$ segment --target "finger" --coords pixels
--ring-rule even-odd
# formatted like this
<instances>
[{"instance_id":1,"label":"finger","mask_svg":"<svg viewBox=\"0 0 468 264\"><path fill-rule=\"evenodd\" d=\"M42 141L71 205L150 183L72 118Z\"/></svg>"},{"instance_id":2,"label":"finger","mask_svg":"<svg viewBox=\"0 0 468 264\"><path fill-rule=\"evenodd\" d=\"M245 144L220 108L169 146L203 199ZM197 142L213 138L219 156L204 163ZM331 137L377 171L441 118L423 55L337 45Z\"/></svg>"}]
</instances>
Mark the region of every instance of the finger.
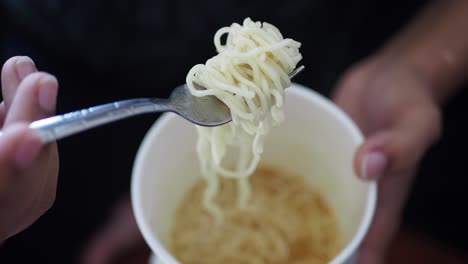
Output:
<instances>
[{"instance_id":1,"label":"finger","mask_svg":"<svg viewBox=\"0 0 468 264\"><path fill-rule=\"evenodd\" d=\"M355 165L356 173L362 178L368 180L375 180L380 178L383 174L387 173L400 174L397 172L403 172L417 164L427 149L440 135L441 119L440 112L434 107L419 107L402 116L386 130L370 135L360 147L355 156Z\"/></svg>"},{"instance_id":2,"label":"finger","mask_svg":"<svg viewBox=\"0 0 468 264\"><path fill-rule=\"evenodd\" d=\"M35 66L33 62L29 57L22 56L16 56L9 59L3 66L1 76L3 101L0 106L0 126L4 126L3 125L8 109L11 104L17 89L22 79L23 79L29 74L37 71Z\"/></svg>"},{"instance_id":3,"label":"finger","mask_svg":"<svg viewBox=\"0 0 468 264\"><path fill-rule=\"evenodd\" d=\"M411 183L414 169L426 150L438 136L440 124L440 114L434 107L423 107L408 112L405 116L400 117L389 129L375 134L371 134L358 151L355 160L355 168L360 177L369 180L379 179L379 189L376 212L374 219L367 235L361 246L358 264L367 264L382 263L387 249L400 221L400 213L406 199Z\"/></svg>"},{"instance_id":4,"label":"finger","mask_svg":"<svg viewBox=\"0 0 468 264\"><path fill-rule=\"evenodd\" d=\"M25 178L29 177L29 181L36 185L35 190L34 201L30 205L29 210L36 213L37 217L39 217L51 208L55 201L57 188L58 174L58 170L51 169L51 166L56 167L56 162L52 162L53 153L56 153L56 148L52 148L47 145L42 148L39 156L38 156L33 165L26 169L23 175Z\"/></svg>"},{"instance_id":5,"label":"finger","mask_svg":"<svg viewBox=\"0 0 468 264\"><path fill-rule=\"evenodd\" d=\"M33 61L27 56L17 56L9 59L3 66L1 75L2 93L5 104L6 110L8 110L11 104L16 93L17 88L23 79L28 75L37 71Z\"/></svg>"},{"instance_id":6,"label":"finger","mask_svg":"<svg viewBox=\"0 0 468 264\"><path fill-rule=\"evenodd\" d=\"M366 142L360 151L366 154L359 154L356 156L361 156L361 177L367 180L378 179L379 192L378 192L376 212L374 218L367 235L361 246L358 264L376 264L383 263L387 249L400 222L400 214L410 188L413 174L413 169L426 149L426 145L429 139L424 139L420 136L416 139L418 134L415 130L409 131L401 125L398 128L373 135ZM423 129L424 125L418 129Z\"/></svg>"},{"instance_id":7,"label":"finger","mask_svg":"<svg viewBox=\"0 0 468 264\"><path fill-rule=\"evenodd\" d=\"M359 249L358 264L375 264L384 263L387 250L400 223L401 210L405 202L412 177L411 178L412 171L408 171L404 174L386 174L379 182L379 189L376 212L374 218L366 236Z\"/></svg>"},{"instance_id":8,"label":"finger","mask_svg":"<svg viewBox=\"0 0 468 264\"><path fill-rule=\"evenodd\" d=\"M37 146L21 147L18 151L23 154L17 154L17 158L18 162L24 161L18 164L21 170L16 173L10 173L14 176L23 176L16 178L21 179L27 184L34 183L34 195L29 195L33 200L26 203L31 205L23 219L23 225L18 227L23 230L29 224L36 220L40 215L49 209L55 199L55 192L57 181L58 169L56 157L57 157L57 147L55 143L42 146L40 139L39 141L39 153L36 152ZM13 98L9 109L6 114L4 130L8 131L10 127L14 127L18 123L28 124L33 120L45 117L52 114L55 109L56 98L58 86L56 79L49 74L36 72L28 75L20 83ZM35 134L34 130L28 129L29 133Z\"/></svg>"},{"instance_id":9,"label":"finger","mask_svg":"<svg viewBox=\"0 0 468 264\"><path fill-rule=\"evenodd\" d=\"M16 217L3 219L2 224L9 230L7 234L0 234L3 237L8 237L21 231L31 224L44 212L50 207L41 206L37 205L45 202L39 195L46 178L45 170L41 167L36 166L41 157L42 141L35 131L29 128L27 123L16 123L9 126L2 131L4 133L0 137L0 194L3 194L7 199L3 199L2 207L5 211ZM41 210L37 210L38 207L44 208ZM10 199L14 197L14 202Z\"/></svg>"},{"instance_id":10,"label":"finger","mask_svg":"<svg viewBox=\"0 0 468 264\"><path fill-rule=\"evenodd\" d=\"M20 84L9 110L5 122L5 126L14 122L29 122L52 115L55 111L56 103L56 99L58 88L58 83L55 77L49 74L39 72L28 75Z\"/></svg>"},{"instance_id":11,"label":"finger","mask_svg":"<svg viewBox=\"0 0 468 264\"><path fill-rule=\"evenodd\" d=\"M59 170L57 143L53 143L43 145L38 157L35 160L32 166L27 169L24 174L26 176L32 176L37 186L37 195L36 202L33 207L36 212L45 212L52 206L55 201L58 177L58 168Z\"/></svg>"},{"instance_id":12,"label":"finger","mask_svg":"<svg viewBox=\"0 0 468 264\"><path fill-rule=\"evenodd\" d=\"M134 250L140 246L144 246L144 242L136 224L128 196L126 199L120 202L114 211L108 223L93 239L83 254L81 263L92 264L107 264L112 263L112 261Z\"/></svg>"},{"instance_id":13,"label":"finger","mask_svg":"<svg viewBox=\"0 0 468 264\"><path fill-rule=\"evenodd\" d=\"M2 180L7 181L10 175L12 175L19 170L23 170L29 167L39 155L42 145L41 139L33 130L29 129L25 123L19 123L11 126L2 131L4 133L0 137L0 167ZM5 187L9 185L1 185Z\"/></svg>"}]
</instances>

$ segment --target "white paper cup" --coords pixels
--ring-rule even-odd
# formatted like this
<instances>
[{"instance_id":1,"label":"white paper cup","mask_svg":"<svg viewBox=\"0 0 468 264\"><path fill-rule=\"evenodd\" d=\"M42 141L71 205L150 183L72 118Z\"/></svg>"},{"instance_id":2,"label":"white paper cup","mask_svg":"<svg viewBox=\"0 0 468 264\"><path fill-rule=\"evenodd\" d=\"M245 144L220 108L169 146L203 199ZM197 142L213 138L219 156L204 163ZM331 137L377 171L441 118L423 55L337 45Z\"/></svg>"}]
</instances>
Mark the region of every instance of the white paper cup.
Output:
<instances>
[{"instance_id":1,"label":"white paper cup","mask_svg":"<svg viewBox=\"0 0 468 264\"><path fill-rule=\"evenodd\" d=\"M285 108L286 116L285 122L279 127L273 129L267 139L261 163L268 164L305 176L321 192L336 216L345 246L330 263L335 264L346 264L353 263L360 243L365 235L371 222L376 202L376 184L363 182L356 177L353 168L353 157L357 148L364 141L361 133L351 120L337 107L327 99L313 91L294 83L287 91ZM150 263L167 264L179 263L169 251L169 237L172 218L185 193L191 188L200 175L195 146L197 135L194 126L175 114L166 113L156 122L146 135L136 157L132 178L132 203L137 223L144 238L153 252L153 257Z\"/></svg>"}]
</instances>

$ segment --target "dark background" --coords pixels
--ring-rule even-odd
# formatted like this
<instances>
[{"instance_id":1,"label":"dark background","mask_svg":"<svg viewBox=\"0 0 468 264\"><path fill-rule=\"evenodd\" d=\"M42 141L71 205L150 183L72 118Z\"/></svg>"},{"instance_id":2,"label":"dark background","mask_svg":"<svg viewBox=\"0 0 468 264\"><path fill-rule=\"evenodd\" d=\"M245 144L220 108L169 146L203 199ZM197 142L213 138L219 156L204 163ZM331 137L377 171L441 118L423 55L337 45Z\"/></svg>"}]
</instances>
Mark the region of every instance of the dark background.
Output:
<instances>
[{"instance_id":1,"label":"dark background","mask_svg":"<svg viewBox=\"0 0 468 264\"><path fill-rule=\"evenodd\" d=\"M212 38L218 28L238 22L249 16L255 20L267 21L275 25L287 36L302 42L303 63L308 69L295 80L328 96L334 84L346 68L374 51L390 36L403 26L426 1L338 1L273 0L245 1L143 1L102 1L50 0L46 1L0 0L0 63L15 55L28 55L34 59L39 69L53 73L59 80L58 112L62 113L116 100L137 97L166 97L174 87L182 83L190 67L197 63L202 63L215 54ZM105 220L113 203L128 191L133 160L143 136L159 115L138 116L59 141L60 174L56 204L39 221L22 233L8 240L0 249L0 263L74 263L84 244ZM440 142L434 146L424 159L405 212L405 224L455 248L467 251L468 223L464 210L467 199L464 194L467 183L464 167L468 160L464 154L468 143L467 112L467 92L466 88L445 106L444 135Z\"/></svg>"}]
</instances>

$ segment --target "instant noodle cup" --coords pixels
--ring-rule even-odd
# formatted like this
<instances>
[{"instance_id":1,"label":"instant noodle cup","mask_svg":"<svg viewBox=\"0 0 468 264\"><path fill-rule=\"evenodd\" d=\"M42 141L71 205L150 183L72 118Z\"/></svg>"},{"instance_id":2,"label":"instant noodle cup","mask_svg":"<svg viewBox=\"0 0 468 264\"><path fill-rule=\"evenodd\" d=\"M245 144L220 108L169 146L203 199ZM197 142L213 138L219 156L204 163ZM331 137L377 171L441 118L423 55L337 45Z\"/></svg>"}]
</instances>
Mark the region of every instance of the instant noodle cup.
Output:
<instances>
[{"instance_id":1,"label":"instant noodle cup","mask_svg":"<svg viewBox=\"0 0 468 264\"><path fill-rule=\"evenodd\" d=\"M309 88L294 83L286 91L285 120L280 126L273 128L266 140L261 165L272 165L283 170L304 176L309 183L322 194L324 199L335 215L342 241L342 248L329 264L353 264L358 253L359 246L367 232L373 217L376 202L377 192L376 182L364 182L356 176L353 167L354 154L363 140L362 134L349 117L332 102ZM170 251L170 232L175 212L187 191L193 186L200 176L196 147L197 134L194 125L172 113L166 113L159 118L148 132L139 149L133 168L131 192L132 203L138 227L153 254L149 262L153 264L175 264L179 263Z\"/></svg>"}]
</instances>

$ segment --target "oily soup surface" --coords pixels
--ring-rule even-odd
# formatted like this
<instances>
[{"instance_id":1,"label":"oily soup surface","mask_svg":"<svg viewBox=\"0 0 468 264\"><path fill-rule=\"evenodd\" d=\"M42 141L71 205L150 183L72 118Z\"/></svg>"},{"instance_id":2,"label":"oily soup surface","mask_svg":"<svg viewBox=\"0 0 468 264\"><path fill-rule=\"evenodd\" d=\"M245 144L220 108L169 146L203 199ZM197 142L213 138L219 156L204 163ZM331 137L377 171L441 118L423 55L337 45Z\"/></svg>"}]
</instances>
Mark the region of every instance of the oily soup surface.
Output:
<instances>
[{"instance_id":1,"label":"oily soup surface","mask_svg":"<svg viewBox=\"0 0 468 264\"><path fill-rule=\"evenodd\" d=\"M202 202L204 189L206 185L202 178L188 191L175 213L174 220L171 230L171 251L180 262L186 264L256 263L271 264L328 263L337 253L341 247L339 230L333 213L317 190L308 184L302 176L291 174L275 168L262 167L249 177L252 193L246 208L240 208L237 203L238 187L238 181L221 177L219 191L214 199L223 212L223 221L217 221L204 207Z\"/></svg>"}]
</instances>

